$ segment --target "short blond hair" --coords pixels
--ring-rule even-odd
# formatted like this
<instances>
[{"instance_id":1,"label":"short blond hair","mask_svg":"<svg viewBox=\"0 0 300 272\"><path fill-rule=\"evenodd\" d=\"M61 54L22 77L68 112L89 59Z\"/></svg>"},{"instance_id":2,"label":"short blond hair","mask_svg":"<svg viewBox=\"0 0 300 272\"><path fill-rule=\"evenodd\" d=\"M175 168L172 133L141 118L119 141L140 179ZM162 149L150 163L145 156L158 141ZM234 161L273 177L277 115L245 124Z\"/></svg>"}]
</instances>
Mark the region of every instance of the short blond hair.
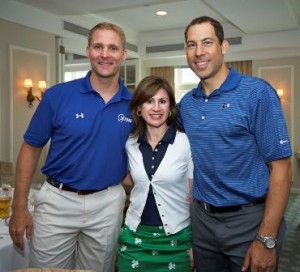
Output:
<instances>
[{"instance_id":1,"label":"short blond hair","mask_svg":"<svg viewBox=\"0 0 300 272\"><path fill-rule=\"evenodd\" d=\"M124 32L122 28L114 24L106 22L103 22L96 25L91 29L89 30L88 35L88 46L90 46L93 34L96 30L111 30L115 32L120 38L122 43L123 50L126 50L126 37Z\"/></svg>"}]
</instances>

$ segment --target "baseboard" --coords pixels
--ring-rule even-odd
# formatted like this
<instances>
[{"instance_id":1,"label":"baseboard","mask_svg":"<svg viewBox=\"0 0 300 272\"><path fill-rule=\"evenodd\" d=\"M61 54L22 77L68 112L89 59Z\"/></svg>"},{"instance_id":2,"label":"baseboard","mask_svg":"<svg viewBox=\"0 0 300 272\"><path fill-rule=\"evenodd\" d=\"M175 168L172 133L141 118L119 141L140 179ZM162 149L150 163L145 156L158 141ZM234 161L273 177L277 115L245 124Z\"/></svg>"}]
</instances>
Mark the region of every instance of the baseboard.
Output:
<instances>
[{"instance_id":1,"label":"baseboard","mask_svg":"<svg viewBox=\"0 0 300 272\"><path fill-rule=\"evenodd\" d=\"M300 194L300 188L291 188L291 193L296 194Z\"/></svg>"}]
</instances>

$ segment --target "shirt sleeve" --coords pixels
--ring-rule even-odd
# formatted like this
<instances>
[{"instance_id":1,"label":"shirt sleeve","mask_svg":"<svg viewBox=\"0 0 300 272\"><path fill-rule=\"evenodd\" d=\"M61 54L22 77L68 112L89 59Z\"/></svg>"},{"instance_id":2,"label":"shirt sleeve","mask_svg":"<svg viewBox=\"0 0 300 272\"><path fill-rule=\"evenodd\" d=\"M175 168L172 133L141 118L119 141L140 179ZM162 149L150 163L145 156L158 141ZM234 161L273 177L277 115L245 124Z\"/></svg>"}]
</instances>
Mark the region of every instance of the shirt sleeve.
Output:
<instances>
[{"instance_id":1,"label":"shirt sleeve","mask_svg":"<svg viewBox=\"0 0 300 272\"><path fill-rule=\"evenodd\" d=\"M54 117L53 110L51 107L49 99L46 91L34 114L32 118L24 135L25 142L35 147L43 147L49 140L51 136L53 128L53 119Z\"/></svg>"},{"instance_id":2,"label":"shirt sleeve","mask_svg":"<svg viewBox=\"0 0 300 272\"><path fill-rule=\"evenodd\" d=\"M251 127L255 137L259 150L263 157L265 162L268 162L280 159L286 157L291 156L292 152L291 151L290 142L287 128L284 115L282 110L280 101L277 95L275 90L268 84L266 84L265 88L257 93L257 99L252 101L251 114Z\"/></svg>"}]
</instances>

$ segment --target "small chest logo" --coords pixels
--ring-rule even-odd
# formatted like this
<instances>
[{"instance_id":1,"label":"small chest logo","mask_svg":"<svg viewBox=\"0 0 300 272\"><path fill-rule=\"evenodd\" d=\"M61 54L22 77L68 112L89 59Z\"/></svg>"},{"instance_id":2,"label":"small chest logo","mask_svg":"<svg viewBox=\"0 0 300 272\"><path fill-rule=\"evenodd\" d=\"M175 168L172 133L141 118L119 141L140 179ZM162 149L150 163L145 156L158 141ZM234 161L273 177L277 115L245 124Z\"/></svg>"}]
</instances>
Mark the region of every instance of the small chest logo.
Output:
<instances>
[{"instance_id":1,"label":"small chest logo","mask_svg":"<svg viewBox=\"0 0 300 272\"><path fill-rule=\"evenodd\" d=\"M119 114L118 116L118 120L119 122L123 122L132 123L132 119L128 117L127 117L123 114Z\"/></svg>"},{"instance_id":2,"label":"small chest logo","mask_svg":"<svg viewBox=\"0 0 300 272\"><path fill-rule=\"evenodd\" d=\"M76 119L82 118L83 120L84 116L84 113L76 113L75 118L76 116Z\"/></svg>"},{"instance_id":3,"label":"small chest logo","mask_svg":"<svg viewBox=\"0 0 300 272\"><path fill-rule=\"evenodd\" d=\"M223 110L224 110L230 107L230 104L228 103L222 103L220 108Z\"/></svg>"}]
</instances>

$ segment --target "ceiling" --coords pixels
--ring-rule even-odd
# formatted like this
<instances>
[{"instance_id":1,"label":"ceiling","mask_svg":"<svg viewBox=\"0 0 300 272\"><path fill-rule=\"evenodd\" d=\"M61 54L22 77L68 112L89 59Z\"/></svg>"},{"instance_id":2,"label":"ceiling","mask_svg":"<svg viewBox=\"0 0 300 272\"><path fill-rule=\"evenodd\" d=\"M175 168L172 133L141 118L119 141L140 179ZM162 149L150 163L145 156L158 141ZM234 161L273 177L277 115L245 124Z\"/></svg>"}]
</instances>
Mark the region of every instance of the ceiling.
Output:
<instances>
[{"instance_id":1,"label":"ceiling","mask_svg":"<svg viewBox=\"0 0 300 272\"><path fill-rule=\"evenodd\" d=\"M151 66L182 64L186 63L184 52L184 39L183 34L186 27L192 19L204 15L212 17L221 22L224 28L225 36L229 41L230 49L226 54L226 60L264 59L278 57L300 56L300 0L0 0L0 18L54 34L61 42L70 56L83 55L86 47L86 34L89 29L99 22L107 21L118 24L124 29L127 39L128 59L142 59L144 65ZM167 16L156 16L157 10L163 10L167 12Z\"/></svg>"},{"instance_id":2,"label":"ceiling","mask_svg":"<svg viewBox=\"0 0 300 272\"><path fill-rule=\"evenodd\" d=\"M187 24L194 18L203 15L207 15L216 18L224 25L225 31L240 31L245 34L253 34L289 30L299 28L300 16L300 0L159 0L108 0L104 1L92 0L11 0L20 2L34 7L64 18L81 17L79 16L89 17L93 20L106 20L117 23L121 26L128 28L140 34L143 33L176 29L184 29ZM159 10L165 10L168 14L165 16L158 16L154 13Z\"/></svg>"}]
</instances>

